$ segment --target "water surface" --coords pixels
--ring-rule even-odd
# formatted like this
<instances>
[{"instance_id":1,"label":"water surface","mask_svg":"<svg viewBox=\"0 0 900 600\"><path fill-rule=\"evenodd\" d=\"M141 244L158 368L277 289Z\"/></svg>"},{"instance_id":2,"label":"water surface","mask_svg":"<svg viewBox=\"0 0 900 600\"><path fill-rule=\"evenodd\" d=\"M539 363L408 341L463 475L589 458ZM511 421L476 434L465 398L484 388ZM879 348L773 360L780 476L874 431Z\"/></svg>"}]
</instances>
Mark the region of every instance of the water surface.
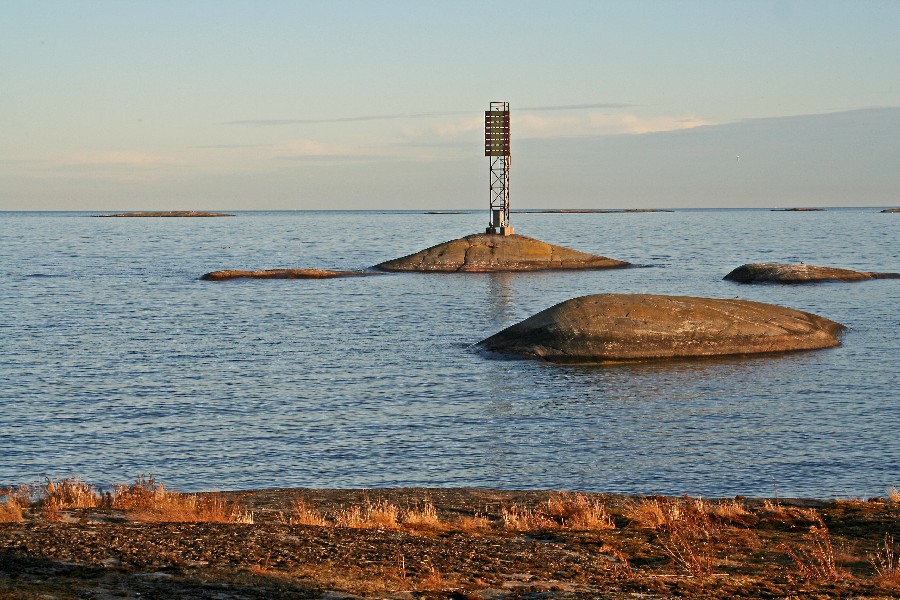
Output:
<instances>
[{"instance_id":1,"label":"water surface","mask_svg":"<svg viewBox=\"0 0 900 600\"><path fill-rule=\"evenodd\" d=\"M513 214L517 232L569 247L642 264L648 268L602 271L477 274L399 274L347 279L199 281L199 276L211 270L299 267L358 269L482 229L487 216L479 213L429 215L407 212L247 212L231 218L97 219L90 213L0 213L0 484L32 483L45 476L77 476L104 485L150 473L179 490L293 486L331 487L458 486L570 489L633 493L842 497L879 495L900 483L899 394L894 375L898 353L900 280L754 287L721 281L726 272L746 262L803 262L865 270L900 271L898 216L869 208L794 213L763 210L710 210L621 214ZM606 292L679 294L766 301L820 314L850 327L840 348L779 356L596 366L558 366L530 360L491 360L469 348L473 343L544 308L575 296Z\"/></svg>"}]
</instances>

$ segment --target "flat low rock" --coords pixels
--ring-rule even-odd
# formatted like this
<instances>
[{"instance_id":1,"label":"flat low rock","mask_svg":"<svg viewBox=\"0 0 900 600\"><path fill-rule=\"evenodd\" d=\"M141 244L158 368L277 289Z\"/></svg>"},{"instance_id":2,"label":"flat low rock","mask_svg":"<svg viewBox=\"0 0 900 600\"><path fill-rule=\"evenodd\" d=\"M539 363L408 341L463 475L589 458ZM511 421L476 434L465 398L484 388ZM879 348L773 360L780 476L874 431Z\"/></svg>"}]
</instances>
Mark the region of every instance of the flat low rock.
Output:
<instances>
[{"instance_id":1,"label":"flat low rock","mask_svg":"<svg viewBox=\"0 0 900 600\"><path fill-rule=\"evenodd\" d=\"M723 279L743 283L798 283L832 281L858 281L874 279L900 278L900 274L896 273L864 272L847 269L809 265L805 264L755 263L742 265L726 275Z\"/></svg>"},{"instance_id":2,"label":"flat low rock","mask_svg":"<svg viewBox=\"0 0 900 600\"><path fill-rule=\"evenodd\" d=\"M227 213L200 211L140 211L138 212L133 212L110 214L96 215L99 217L226 217L235 215Z\"/></svg>"},{"instance_id":3,"label":"flat low rock","mask_svg":"<svg viewBox=\"0 0 900 600\"><path fill-rule=\"evenodd\" d=\"M370 275L377 275L378 273L363 271L345 271L314 269L274 269L253 271L245 270L221 270L204 274L200 279L210 281L220 281L241 278L268 279L318 279Z\"/></svg>"},{"instance_id":4,"label":"flat low rock","mask_svg":"<svg viewBox=\"0 0 900 600\"><path fill-rule=\"evenodd\" d=\"M558 362L586 363L751 354L809 350L836 346L840 343L837 336L844 326L817 315L779 306L743 300L636 294L599 294L571 299L540 312L478 343L479 348L490 351L523 355Z\"/></svg>"},{"instance_id":5,"label":"flat low rock","mask_svg":"<svg viewBox=\"0 0 900 600\"><path fill-rule=\"evenodd\" d=\"M533 238L521 235L474 234L437 245L411 255L381 263L373 267L386 271L461 272L527 271L561 269L598 269L628 267L630 263L549 244Z\"/></svg>"}]
</instances>

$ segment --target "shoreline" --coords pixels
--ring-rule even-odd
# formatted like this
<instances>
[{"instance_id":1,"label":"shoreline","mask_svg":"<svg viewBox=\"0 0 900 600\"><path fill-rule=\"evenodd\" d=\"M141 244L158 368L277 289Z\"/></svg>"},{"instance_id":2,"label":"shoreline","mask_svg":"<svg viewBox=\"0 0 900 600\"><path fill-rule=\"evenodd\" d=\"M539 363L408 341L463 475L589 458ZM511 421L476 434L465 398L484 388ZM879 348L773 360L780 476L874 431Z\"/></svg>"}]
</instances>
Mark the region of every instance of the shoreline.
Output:
<instances>
[{"instance_id":1,"label":"shoreline","mask_svg":"<svg viewBox=\"0 0 900 600\"><path fill-rule=\"evenodd\" d=\"M115 588L130 596L189 597L235 600L246 598L526 598L667 598L675 595L708 598L766 598L800 594L822 597L888 598L900 593L900 576L872 559L900 537L900 493L864 500L734 498L726 499L469 488L411 488L339 489L279 488L184 494L168 491L150 479L117 488L114 498L100 495L97 507L52 507L47 494L24 510L21 522L0 523L0 598L24 598L50 591L58 598L75 598Z\"/></svg>"}]
</instances>

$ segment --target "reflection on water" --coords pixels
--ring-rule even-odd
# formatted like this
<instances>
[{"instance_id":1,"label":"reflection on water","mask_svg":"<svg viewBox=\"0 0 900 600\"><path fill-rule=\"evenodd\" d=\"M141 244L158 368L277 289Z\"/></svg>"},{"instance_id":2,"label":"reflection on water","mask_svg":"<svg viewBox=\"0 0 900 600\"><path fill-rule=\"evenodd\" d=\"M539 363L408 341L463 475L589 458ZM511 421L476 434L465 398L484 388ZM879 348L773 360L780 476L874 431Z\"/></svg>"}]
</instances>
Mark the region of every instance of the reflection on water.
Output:
<instances>
[{"instance_id":1,"label":"reflection on water","mask_svg":"<svg viewBox=\"0 0 900 600\"><path fill-rule=\"evenodd\" d=\"M513 309L515 305L515 299L513 281L517 274L506 272L486 273L487 283L487 302L493 319L491 324L499 330L505 327L504 323L508 323L514 319L516 314Z\"/></svg>"},{"instance_id":2,"label":"reflection on water","mask_svg":"<svg viewBox=\"0 0 900 600\"><path fill-rule=\"evenodd\" d=\"M603 215L521 215L517 228L542 240L659 268L597 271L437 275L407 274L328 280L201 282L198 275L221 268L322 267L351 270L409 253L480 228L480 215L442 215L431 220L415 214L256 213L225 220L112 220L68 215L0 215L0 339L0 397L4 398L0 436L0 485L75 474L103 485L150 472L182 490L274 486L368 487L406 485L560 488L621 492L772 495L870 496L900 483L894 422L900 421L900 395L895 384L898 280L815 286L739 286L720 279L744 261L799 259L881 272L898 270L897 222L872 211L817 212L815 223L768 211L720 211ZM469 345L549 306L576 296L605 292L741 297L815 312L850 326L841 348L787 355L585 366L554 365L532 360L488 360ZM329 234L337 221L358 234L349 240Z\"/></svg>"}]
</instances>

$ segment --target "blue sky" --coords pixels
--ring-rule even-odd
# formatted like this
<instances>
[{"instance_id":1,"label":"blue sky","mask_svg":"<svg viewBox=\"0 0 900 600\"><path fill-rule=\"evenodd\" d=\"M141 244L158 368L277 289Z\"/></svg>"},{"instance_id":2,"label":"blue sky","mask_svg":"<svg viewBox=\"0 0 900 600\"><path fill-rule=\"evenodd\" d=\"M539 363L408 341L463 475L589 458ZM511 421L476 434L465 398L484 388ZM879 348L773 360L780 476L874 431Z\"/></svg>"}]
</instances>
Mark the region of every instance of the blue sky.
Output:
<instances>
[{"instance_id":1,"label":"blue sky","mask_svg":"<svg viewBox=\"0 0 900 600\"><path fill-rule=\"evenodd\" d=\"M900 1L722 1L394 2L80 1L0 0L0 210L337 209L481 209L488 204L488 159L482 156L482 113L493 99L511 102L513 147L511 201L514 208L625 208L715 206L900 206Z\"/></svg>"}]
</instances>

